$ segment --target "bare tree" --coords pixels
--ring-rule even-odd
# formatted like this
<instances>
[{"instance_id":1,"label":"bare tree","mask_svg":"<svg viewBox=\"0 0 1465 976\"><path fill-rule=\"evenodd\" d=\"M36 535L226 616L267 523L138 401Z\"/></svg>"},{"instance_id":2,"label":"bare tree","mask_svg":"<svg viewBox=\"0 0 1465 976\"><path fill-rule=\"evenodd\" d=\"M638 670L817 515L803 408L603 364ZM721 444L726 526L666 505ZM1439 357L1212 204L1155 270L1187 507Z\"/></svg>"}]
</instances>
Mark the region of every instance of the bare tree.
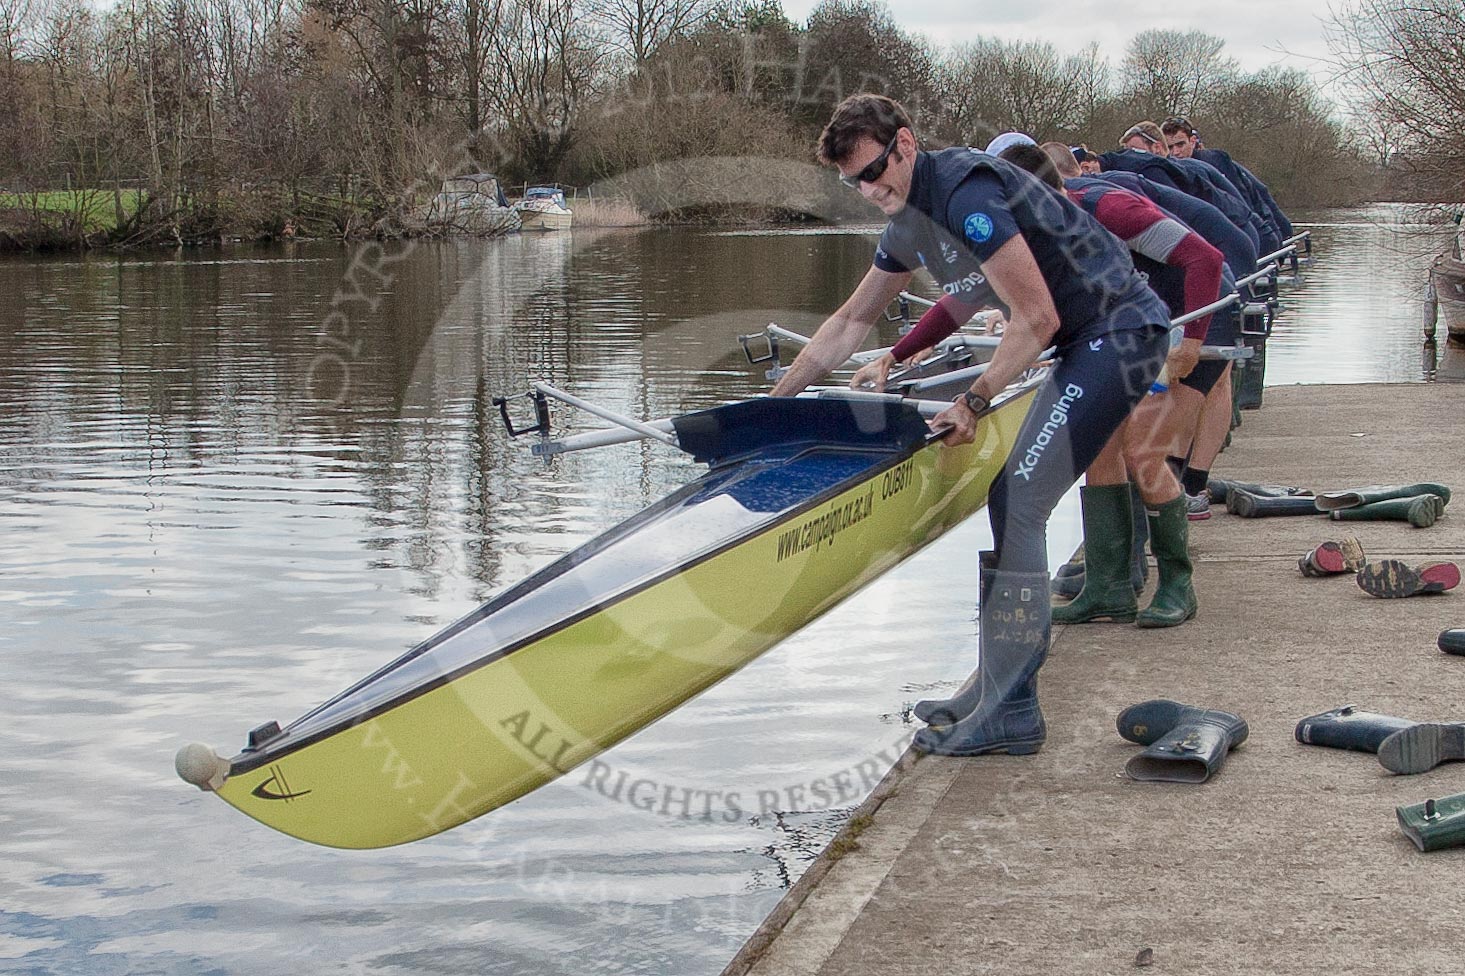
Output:
<instances>
[{"instance_id":1,"label":"bare tree","mask_svg":"<svg viewBox=\"0 0 1465 976\"><path fill-rule=\"evenodd\" d=\"M511 0L503 19L502 28L491 35L496 83L490 86L491 102L506 131L520 175L536 179L558 179L560 168L575 141L582 102L593 93L604 52L594 47L586 25L572 0Z\"/></svg>"},{"instance_id":2,"label":"bare tree","mask_svg":"<svg viewBox=\"0 0 1465 976\"><path fill-rule=\"evenodd\" d=\"M1421 181L1423 191L1439 199L1459 200L1465 193L1465 43L1465 10L1459 0L1356 0L1334 14L1328 26L1328 38L1341 83L1359 93L1378 129L1389 132L1391 156Z\"/></svg>"},{"instance_id":3,"label":"bare tree","mask_svg":"<svg viewBox=\"0 0 1465 976\"><path fill-rule=\"evenodd\" d=\"M1064 58L1047 42L1014 42L985 38L956 48L945 66L943 88L948 94L943 130L951 140L982 146L996 133L1009 130L1023 131L1041 140L1076 131L1088 116L1086 110L1100 94L1106 69L1094 47L1077 56Z\"/></svg>"},{"instance_id":4,"label":"bare tree","mask_svg":"<svg viewBox=\"0 0 1465 976\"><path fill-rule=\"evenodd\" d=\"M1152 114L1188 114L1196 111L1205 93L1227 82L1237 74L1238 67L1234 59L1223 57L1224 40L1200 31L1148 30L1135 35L1129 43L1123 63L1123 71L1128 91L1149 107Z\"/></svg>"},{"instance_id":5,"label":"bare tree","mask_svg":"<svg viewBox=\"0 0 1465 976\"><path fill-rule=\"evenodd\" d=\"M714 0L591 0L587 7L589 18L602 29L609 44L629 57L633 70L641 70L666 43L692 33L708 19L714 8Z\"/></svg>"},{"instance_id":6,"label":"bare tree","mask_svg":"<svg viewBox=\"0 0 1465 976\"><path fill-rule=\"evenodd\" d=\"M0 62L6 70L12 69L17 58L21 53L31 23L34 6L31 0L0 0Z\"/></svg>"},{"instance_id":7,"label":"bare tree","mask_svg":"<svg viewBox=\"0 0 1465 976\"><path fill-rule=\"evenodd\" d=\"M936 56L924 39L899 28L888 5L880 0L822 0L809 15L802 66L790 95L798 115L813 134L823 127L833 107L846 96L863 91L879 92L903 102L919 125L931 114L936 100Z\"/></svg>"}]
</instances>

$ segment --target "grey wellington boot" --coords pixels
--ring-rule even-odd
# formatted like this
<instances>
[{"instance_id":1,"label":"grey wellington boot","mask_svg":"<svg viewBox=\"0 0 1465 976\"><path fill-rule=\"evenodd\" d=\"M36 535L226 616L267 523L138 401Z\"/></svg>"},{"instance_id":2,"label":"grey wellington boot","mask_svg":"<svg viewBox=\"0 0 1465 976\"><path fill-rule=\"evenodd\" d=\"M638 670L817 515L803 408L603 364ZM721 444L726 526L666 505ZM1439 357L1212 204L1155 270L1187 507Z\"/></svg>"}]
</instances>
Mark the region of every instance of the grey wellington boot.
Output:
<instances>
[{"instance_id":1,"label":"grey wellington boot","mask_svg":"<svg viewBox=\"0 0 1465 976\"><path fill-rule=\"evenodd\" d=\"M1465 759L1465 723L1418 723L1389 735L1378 747L1379 762L1386 769L1395 774L1415 774L1429 771L1442 763Z\"/></svg>"},{"instance_id":2,"label":"grey wellington boot","mask_svg":"<svg viewBox=\"0 0 1465 976\"><path fill-rule=\"evenodd\" d=\"M912 707L912 715L931 725L950 725L964 718L975 709L981 696L980 673L973 675L952 698L920 700ZM985 621L980 616L980 608L987 606L995 572L994 552L980 552L979 559L979 649L985 645Z\"/></svg>"},{"instance_id":3,"label":"grey wellington boot","mask_svg":"<svg viewBox=\"0 0 1465 976\"><path fill-rule=\"evenodd\" d=\"M1411 720L1359 710L1352 704L1300 720L1295 730L1296 740L1300 743L1372 753L1377 753L1382 742L1394 733L1418 724Z\"/></svg>"},{"instance_id":4,"label":"grey wellington boot","mask_svg":"<svg viewBox=\"0 0 1465 976\"><path fill-rule=\"evenodd\" d=\"M1229 750L1246 741L1250 730L1245 720L1232 713L1179 703L1171 700L1157 699L1131 706L1119 714L1116 725L1122 739L1150 747L1126 763L1126 774L1138 781L1202 783L1220 768Z\"/></svg>"},{"instance_id":5,"label":"grey wellington boot","mask_svg":"<svg viewBox=\"0 0 1465 976\"><path fill-rule=\"evenodd\" d=\"M1129 483L1106 486L1086 486L1080 489L1085 543L1085 574L1083 590L1069 603L1055 606L1052 611L1052 622L1056 624L1086 623L1101 620L1126 623L1134 620L1138 607L1130 576L1132 543L1131 493Z\"/></svg>"},{"instance_id":6,"label":"grey wellington boot","mask_svg":"<svg viewBox=\"0 0 1465 976\"><path fill-rule=\"evenodd\" d=\"M1046 572L1026 573L996 571L990 591L980 610L980 657L978 671L979 700L969 714L953 724L930 726L918 732L911 743L918 752L949 756L973 756L1002 752L1017 755L1037 753L1046 739L1046 727L1037 699L1037 674L1047 656L1051 632L1048 578Z\"/></svg>"}]
</instances>

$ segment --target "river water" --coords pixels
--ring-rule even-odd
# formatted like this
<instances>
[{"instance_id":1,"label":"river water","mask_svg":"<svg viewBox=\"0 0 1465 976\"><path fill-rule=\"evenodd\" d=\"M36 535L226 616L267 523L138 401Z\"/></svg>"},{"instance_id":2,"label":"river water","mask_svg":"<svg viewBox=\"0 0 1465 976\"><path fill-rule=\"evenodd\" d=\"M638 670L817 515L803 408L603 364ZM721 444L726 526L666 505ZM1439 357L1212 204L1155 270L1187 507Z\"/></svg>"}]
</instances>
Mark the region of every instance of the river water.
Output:
<instances>
[{"instance_id":1,"label":"river water","mask_svg":"<svg viewBox=\"0 0 1465 976\"><path fill-rule=\"evenodd\" d=\"M986 541L985 518L975 518L737 674L585 767L499 811L435 838L388 851L342 852L305 845L260 826L175 778L172 754L193 739L232 754L256 724L293 719L506 586L687 480L695 466L662 446L626 445L541 463L504 437L489 399L540 377L636 417L667 416L765 389L734 339L771 321L810 331L869 265L870 236L846 231L738 232L675 227L344 251L329 245L0 262L0 716L0 972L51 974L505 973L716 974L895 758L912 730L904 711L916 697L953 687L973 666L974 554ZM1395 207L1308 215L1318 259L1292 292L1269 348L1268 383L1426 381L1437 368L1421 351L1423 274L1437 237ZM648 783L637 795L738 793L744 815L630 799L604 787L621 776ZM1060 561L1078 540L1071 497L1053 520L1050 557ZM815 782L851 784L819 799ZM598 424L560 413L571 430Z\"/></svg>"}]
</instances>

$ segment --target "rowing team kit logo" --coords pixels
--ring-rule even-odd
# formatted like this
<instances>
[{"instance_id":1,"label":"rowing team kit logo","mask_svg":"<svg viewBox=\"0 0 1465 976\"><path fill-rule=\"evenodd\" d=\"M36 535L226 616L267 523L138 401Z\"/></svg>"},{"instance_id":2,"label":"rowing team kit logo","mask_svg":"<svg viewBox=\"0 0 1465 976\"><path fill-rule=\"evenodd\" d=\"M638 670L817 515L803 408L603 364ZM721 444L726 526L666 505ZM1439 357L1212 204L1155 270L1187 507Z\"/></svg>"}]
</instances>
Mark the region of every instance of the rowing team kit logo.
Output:
<instances>
[{"instance_id":1,"label":"rowing team kit logo","mask_svg":"<svg viewBox=\"0 0 1465 976\"><path fill-rule=\"evenodd\" d=\"M256 786L251 792L253 796L263 800L288 802L309 794L312 790L293 791L285 779L283 771L279 765L271 765L270 770L271 776Z\"/></svg>"},{"instance_id":2,"label":"rowing team kit logo","mask_svg":"<svg viewBox=\"0 0 1465 976\"><path fill-rule=\"evenodd\" d=\"M1050 411L1050 415L1037 434L1032 445L1028 447L1024 456L1018 465L1015 474L1030 482L1037 465L1061 428L1067 424L1069 412L1075 401L1083 397L1085 391L1077 384L1069 383Z\"/></svg>"},{"instance_id":3,"label":"rowing team kit logo","mask_svg":"<svg viewBox=\"0 0 1465 976\"><path fill-rule=\"evenodd\" d=\"M964 224L964 232L969 239L978 244L983 243L991 238L994 230L993 220L986 213L974 212L966 217Z\"/></svg>"}]
</instances>

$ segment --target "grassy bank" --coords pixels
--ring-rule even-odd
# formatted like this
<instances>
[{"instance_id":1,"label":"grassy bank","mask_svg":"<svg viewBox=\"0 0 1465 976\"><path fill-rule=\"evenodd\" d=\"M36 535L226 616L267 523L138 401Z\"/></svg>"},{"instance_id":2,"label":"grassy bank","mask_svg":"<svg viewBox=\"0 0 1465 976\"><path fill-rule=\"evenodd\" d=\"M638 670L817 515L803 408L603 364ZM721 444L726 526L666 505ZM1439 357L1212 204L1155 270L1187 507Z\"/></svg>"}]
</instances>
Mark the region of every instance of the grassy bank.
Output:
<instances>
[{"instance_id":1,"label":"grassy bank","mask_svg":"<svg viewBox=\"0 0 1465 976\"><path fill-rule=\"evenodd\" d=\"M164 213L155 198L139 190L69 190L26 193L0 192L0 251L78 250L218 243L233 240L257 241L287 239L347 240L380 237L442 236L412 217L422 206L398 214L386 200L299 191L270 187L220 193L209 200L190 199L179 204L179 213ZM628 199L580 197L571 202L575 227L639 227L655 223Z\"/></svg>"},{"instance_id":2,"label":"grassy bank","mask_svg":"<svg viewBox=\"0 0 1465 976\"><path fill-rule=\"evenodd\" d=\"M23 192L0 193L0 213L22 213L45 222L69 224L85 234L111 233L135 214L142 199L141 191L134 189L111 190L84 189L80 190L58 190L29 193Z\"/></svg>"}]
</instances>

